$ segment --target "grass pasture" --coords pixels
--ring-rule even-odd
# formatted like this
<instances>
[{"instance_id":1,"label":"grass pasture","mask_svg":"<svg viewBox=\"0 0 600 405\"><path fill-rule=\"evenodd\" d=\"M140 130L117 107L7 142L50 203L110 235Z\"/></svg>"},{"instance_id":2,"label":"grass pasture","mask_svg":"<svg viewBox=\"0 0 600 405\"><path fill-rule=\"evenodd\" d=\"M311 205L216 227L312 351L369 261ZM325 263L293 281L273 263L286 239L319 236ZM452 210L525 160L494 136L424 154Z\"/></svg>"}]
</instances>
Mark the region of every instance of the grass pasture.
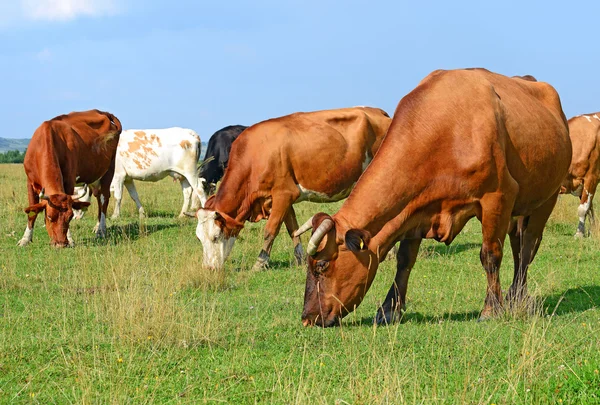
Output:
<instances>
[{"instance_id":1,"label":"grass pasture","mask_svg":"<svg viewBox=\"0 0 600 405\"><path fill-rule=\"evenodd\" d=\"M480 324L476 320L483 305L487 279L479 262L480 233L478 221L472 220L451 246L425 241L412 274L408 292L408 310L401 324L375 328L371 321L394 276L395 262L384 262L363 304L336 329L303 328L300 322L306 269L294 265L291 241L284 230L275 243L270 269L258 272L250 270L261 247L263 223L249 224L242 232L223 275L201 269L201 245L194 236L195 220L176 218L182 199L179 185L168 180L153 184L136 183L149 218L139 223L132 199L124 197L121 219L108 221L109 238L97 241L92 233L97 207L95 201L83 220L71 222L77 248L58 250L49 246L46 231L38 221L32 246L16 248L25 226L27 199L23 166L0 164L0 403L227 403L428 404L599 404L600 400L600 234L584 240L575 240L577 198L562 196L547 227L540 251L529 272L529 289L539 309L535 315L511 314ZM296 208L301 223L317 211L335 212L339 204L324 205L301 203ZM512 258L507 245L501 275L504 290L512 281Z\"/></svg>"}]
</instances>

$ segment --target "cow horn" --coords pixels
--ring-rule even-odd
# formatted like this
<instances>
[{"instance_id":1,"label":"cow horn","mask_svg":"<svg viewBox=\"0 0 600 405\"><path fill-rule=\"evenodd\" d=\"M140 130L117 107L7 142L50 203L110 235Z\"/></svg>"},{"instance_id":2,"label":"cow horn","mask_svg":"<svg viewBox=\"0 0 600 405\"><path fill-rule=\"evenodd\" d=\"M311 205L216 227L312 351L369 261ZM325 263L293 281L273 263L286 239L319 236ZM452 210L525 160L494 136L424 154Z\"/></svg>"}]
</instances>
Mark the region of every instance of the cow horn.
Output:
<instances>
[{"instance_id":1,"label":"cow horn","mask_svg":"<svg viewBox=\"0 0 600 405\"><path fill-rule=\"evenodd\" d=\"M315 254L320 243L324 237L327 232L333 228L334 224L333 220L326 218L322 222L318 228L314 232L307 246L307 254L311 256Z\"/></svg>"},{"instance_id":2,"label":"cow horn","mask_svg":"<svg viewBox=\"0 0 600 405\"><path fill-rule=\"evenodd\" d=\"M293 235L294 237L298 237L306 232L311 229L312 229L312 223L313 217L311 217L297 230L295 231Z\"/></svg>"},{"instance_id":3,"label":"cow horn","mask_svg":"<svg viewBox=\"0 0 600 405\"><path fill-rule=\"evenodd\" d=\"M184 214L184 215L189 217L196 218L196 213L191 212L187 211L182 213Z\"/></svg>"},{"instance_id":4,"label":"cow horn","mask_svg":"<svg viewBox=\"0 0 600 405\"><path fill-rule=\"evenodd\" d=\"M76 201L86 196L88 192L88 187L86 183L83 188L83 192L81 194L77 195L78 194L73 194L71 197L73 201Z\"/></svg>"},{"instance_id":5,"label":"cow horn","mask_svg":"<svg viewBox=\"0 0 600 405\"><path fill-rule=\"evenodd\" d=\"M45 195L45 190L46 189L42 188L39 194L39 199L41 200L45 200L49 201L49 197Z\"/></svg>"}]
</instances>

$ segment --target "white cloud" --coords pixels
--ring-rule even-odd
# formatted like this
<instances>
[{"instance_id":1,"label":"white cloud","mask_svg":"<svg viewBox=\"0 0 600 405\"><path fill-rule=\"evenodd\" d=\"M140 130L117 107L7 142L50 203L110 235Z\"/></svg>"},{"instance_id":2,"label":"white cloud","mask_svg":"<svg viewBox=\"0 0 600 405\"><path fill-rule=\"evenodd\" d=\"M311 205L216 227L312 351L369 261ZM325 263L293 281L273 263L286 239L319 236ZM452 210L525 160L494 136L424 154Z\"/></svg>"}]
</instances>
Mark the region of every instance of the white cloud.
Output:
<instances>
[{"instance_id":1,"label":"white cloud","mask_svg":"<svg viewBox=\"0 0 600 405\"><path fill-rule=\"evenodd\" d=\"M44 63L50 62L52 60L53 56L52 52L47 48L45 48L39 52L35 54L35 59L36 59L41 62Z\"/></svg>"},{"instance_id":2,"label":"white cloud","mask_svg":"<svg viewBox=\"0 0 600 405\"><path fill-rule=\"evenodd\" d=\"M123 11L123 6L124 0L0 0L0 28L6 28L24 24L28 22L32 23L42 21L61 22L73 20L81 16L94 17L117 14Z\"/></svg>"},{"instance_id":3,"label":"white cloud","mask_svg":"<svg viewBox=\"0 0 600 405\"><path fill-rule=\"evenodd\" d=\"M62 21L72 20L80 16L98 16L114 14L119 11L116 0L20 0L21 4L21 9L24 17L31 20Z\"/></svg>"}]
</instances>

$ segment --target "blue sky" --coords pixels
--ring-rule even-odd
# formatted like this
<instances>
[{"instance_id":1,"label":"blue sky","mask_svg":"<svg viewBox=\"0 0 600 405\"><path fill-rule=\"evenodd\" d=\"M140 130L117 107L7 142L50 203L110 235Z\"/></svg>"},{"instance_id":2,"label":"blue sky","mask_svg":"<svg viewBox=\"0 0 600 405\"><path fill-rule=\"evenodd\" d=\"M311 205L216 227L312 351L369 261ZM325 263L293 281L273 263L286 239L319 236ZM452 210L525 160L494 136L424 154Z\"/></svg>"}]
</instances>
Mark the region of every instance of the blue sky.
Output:
<instances>
[{"instance_id":1,"label":"blue sky","mask_svg":"<svg viewBox=\"0 0 600 405\"><path fill-rule=\"evenodd\" d=\"M191 127L206 141L215 130L230 124L251 124L288 113L360 105L379 106L392 114L398 101L431 71L438 68L483 67L506 75L530 74L557 87L567 117L600 110L600 53L597 46L599 5L592 2L563 2L485 1L285 1L117 0L0 0L0 118L3 124L0 137L17 138L30 137L40 122L62 113L93 108L111 111L121 119L125 128Z\"/></svg>"}]
</instances>

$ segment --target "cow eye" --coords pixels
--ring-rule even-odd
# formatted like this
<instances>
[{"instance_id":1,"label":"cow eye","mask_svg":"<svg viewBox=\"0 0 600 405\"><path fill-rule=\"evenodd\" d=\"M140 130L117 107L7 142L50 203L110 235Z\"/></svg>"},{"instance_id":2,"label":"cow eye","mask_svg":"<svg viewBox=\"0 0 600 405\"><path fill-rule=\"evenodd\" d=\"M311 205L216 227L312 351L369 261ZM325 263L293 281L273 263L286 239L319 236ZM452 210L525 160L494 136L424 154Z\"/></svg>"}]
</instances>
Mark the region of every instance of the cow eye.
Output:
<instances>
[{"instance_id":1,"label":"cow eye","mask_svg":"<svg viewBox=\"0 0 600 405\"><path fill-rule=\"evenodd\" d=\"M329 261L324 260L320 260L315 263L315 271L319 273L322 273L326 271L329 265Z\"/></svg>"}]
</instances>

